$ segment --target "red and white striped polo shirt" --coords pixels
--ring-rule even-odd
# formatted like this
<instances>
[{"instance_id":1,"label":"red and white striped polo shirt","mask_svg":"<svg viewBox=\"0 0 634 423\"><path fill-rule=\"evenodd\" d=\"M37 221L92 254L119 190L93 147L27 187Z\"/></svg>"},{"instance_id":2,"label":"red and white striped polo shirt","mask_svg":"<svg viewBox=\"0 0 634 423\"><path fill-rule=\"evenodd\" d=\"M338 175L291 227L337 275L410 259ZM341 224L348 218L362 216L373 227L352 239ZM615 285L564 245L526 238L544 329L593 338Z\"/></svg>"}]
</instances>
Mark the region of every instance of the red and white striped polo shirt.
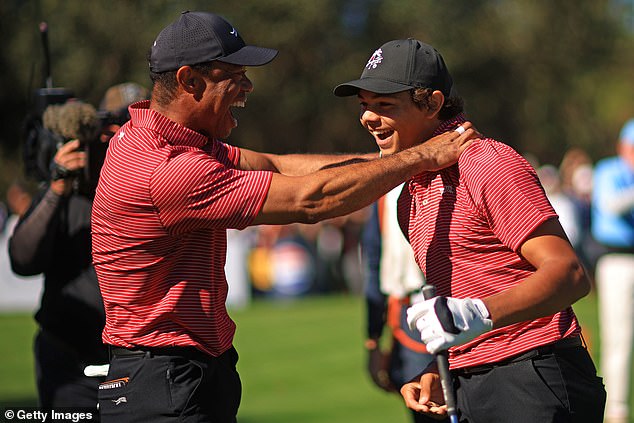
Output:
<instances>
[{"instance_id":1,"label":"red and white striped polo shirt","mask_svg":"<svg viewBox=\"0 0 634 423\"><path fill-rule=\"evenodd\" d=\"M93 205L92 224L93 259L105 305L106 323L103 333L103 342L117 346L193 346L213 356L218 356L231 347L236 326L228 315L225 304L228 289L224 272L226 249L226 228L243 229L251 223L263 205L272 177L270 172L242 171L235 169L241 153L238 148L208 138L176 123L149 108L149 100L130 106L131 118L111 140Z\"/></svg>"},{"instance_id":2,"label":"red and white striped polo shirt","mask_svg":"<svg viewBox=\"0 0 634 423\"><path fill-rule=\"evenodd\" d=\"M498 293L518 284L534 272L535 268L518 253L520 247L530 233L542 223L557 216L541 186L533 168L509 146L491 139L475 140L461 156L456 165L438 172L425 172L411 179L399 199L399 221L415 252L416 260L430 283L436 286L438 295L460 298L483 298ZM495 362L579 332L580 328L572 309L568 308L560 313L535 320L518 323L491 331L466 344L450 349L450 364L452 369ZM446 122L435 133L441 133L458 125L463 119Z\"/></svg>"}]
</instances>

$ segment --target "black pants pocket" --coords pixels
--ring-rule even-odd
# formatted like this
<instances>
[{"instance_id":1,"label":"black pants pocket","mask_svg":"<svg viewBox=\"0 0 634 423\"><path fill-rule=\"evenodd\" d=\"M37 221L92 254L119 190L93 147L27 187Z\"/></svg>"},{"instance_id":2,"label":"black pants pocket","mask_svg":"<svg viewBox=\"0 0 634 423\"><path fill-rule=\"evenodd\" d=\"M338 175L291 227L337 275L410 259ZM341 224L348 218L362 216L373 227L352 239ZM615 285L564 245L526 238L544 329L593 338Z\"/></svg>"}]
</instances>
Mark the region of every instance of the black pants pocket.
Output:
<instances>
[{"instance_id":1,"label":"black pants pocket","mask_svg":"<svg viewBox=\"0 0 634 423\"><path fill-rule=\"evenodd\" d=\"M106 381L99 386L98 398L99 402L99 411L103 422L162 422L175 421L182 413L201 380L201 371L199 366L185 359L166 356L136 356L132 357L114 357L111 361L110 370Z\"/></svg>"}]
</instances>

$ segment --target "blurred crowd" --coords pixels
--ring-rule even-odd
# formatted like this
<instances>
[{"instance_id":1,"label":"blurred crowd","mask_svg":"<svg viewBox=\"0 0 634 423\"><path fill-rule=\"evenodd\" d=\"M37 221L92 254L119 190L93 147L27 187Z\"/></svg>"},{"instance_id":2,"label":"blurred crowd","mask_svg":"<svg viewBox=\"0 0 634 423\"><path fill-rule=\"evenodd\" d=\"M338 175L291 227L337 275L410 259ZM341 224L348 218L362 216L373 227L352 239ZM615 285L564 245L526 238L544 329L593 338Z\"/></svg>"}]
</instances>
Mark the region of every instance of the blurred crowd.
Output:
<instances>
[{"instance_id":1,"label":"blurred crowd","mask_svg":"<svg viewBox=\"0 0 634 423\"><path fill-rule=\"evenodd\" d=\"M228 234L227 275L229 286L228 306L245 306L251 297L277 299L299 297L309 295L335 293L348 293L359 296L363 289L359 248L360 238L369 210L365 209L346 216L312 224L296 224L275 226L269 225L250 227L242 231L230 230Z\"/></svg>"},{"instance_id":2,"label":"blurred crowd","mask_svg":"<svg viewBox=\"0 0 634 423\"><path fill-rule=\"evenodd\" d=\"M591 231L591 204L593 181L593 162L589 155L583 150L578 148L572 148L566 152L559 164L540 163L534 159L529 160L535 169L550 201L558 215L561 224L574 248L584 261L590 273L593 274L593 269L600 252L600 248L592 236Z\"/></svg>"}]
</instances>

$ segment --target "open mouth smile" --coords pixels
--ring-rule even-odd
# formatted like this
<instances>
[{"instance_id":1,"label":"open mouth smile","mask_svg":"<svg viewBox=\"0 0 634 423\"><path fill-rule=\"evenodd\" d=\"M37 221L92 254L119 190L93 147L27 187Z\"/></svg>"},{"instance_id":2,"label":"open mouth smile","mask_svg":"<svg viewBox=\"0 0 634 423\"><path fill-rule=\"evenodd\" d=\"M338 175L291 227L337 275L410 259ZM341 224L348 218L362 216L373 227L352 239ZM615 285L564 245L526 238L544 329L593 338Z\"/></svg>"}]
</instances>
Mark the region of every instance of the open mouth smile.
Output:
<instances>
[{"instance_id":1,"label":"open mouth smile","mask_svg":"<svg viewBox=\"0 0 634 423\"><path fill-rule=\"evenodd\" d=\"M246 99L244 100L237 100L233 102L230 106L230 113L233 120L234 127L235 126L237 126L237 119L236 117L233 113L233 109L236 108L244 108L246 104Z\"/></svg>"}]
</instances>

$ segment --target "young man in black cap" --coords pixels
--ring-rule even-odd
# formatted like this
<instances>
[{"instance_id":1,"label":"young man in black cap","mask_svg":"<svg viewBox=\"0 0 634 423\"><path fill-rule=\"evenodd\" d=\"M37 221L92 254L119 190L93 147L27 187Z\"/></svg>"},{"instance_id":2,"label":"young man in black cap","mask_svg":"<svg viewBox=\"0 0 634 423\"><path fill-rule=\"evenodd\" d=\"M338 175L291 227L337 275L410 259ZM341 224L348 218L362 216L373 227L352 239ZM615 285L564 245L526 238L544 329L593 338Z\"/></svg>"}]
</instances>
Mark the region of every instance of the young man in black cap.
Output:
<instances>
[{"instance_id":1,"label":"young man in black cap","mask_svg":"<svg viewBox=\"0 0 634 423\"><path fill-rule=\"evenodd\" d=\"M438 171L424 171L411 178L401 193L398 204L399 222L429 283L437 288L438 297L417 303L408 309L408 325L419 330L429 352L436 353L449 349L451 371L457 403L457 414L461 422L601 422L605 397L604 388L581 338L581 328L570 305L589 292L590 283L581 263L567 239L532 167L509 146L488 138L474 140L455 165ZM337 86L333 92L338 96L357 95L361 109L360 122L373 136L383 155L390 156L413 146L426 143L430 137L448 130L464 131L463 101L455 95L452 79L441 56L433 47L413 39L389 41L374 52L359 79ZM442 416L447 413L435 365L431 365L400 389L406 404L411 409L431 415Z\"/></svg>"},{"instance_id":2,"label":"young man in black cap","mask_svg":"<svg viewBox=\"0 0 634 423\"><path fill-rule=\"evenodd\" d=\"M194 421L235 422L241 395L241 383L236 370L237 354L232 344L235 327L226 310L227 283L224 272L227 230L262 224L311 223L352 212L366 206L409 177L426 170L435 170L454 163L475 134L471 128L461 135L453 130L426 143L381 160L373 160L377 154L363 156L279 155L259 153L222 142L238 124L230 109L243 106L253 86L246 74L246 67L268 64L278 52L274 50L246 45L234 26L216 14L200 12L182 12L181 17L161 31L152 46L149 61L153 84L151 100L130 106L131 119L113 136L101 174L93 209L93 257L106 310L103 341L112 347L108 380L99 388L99 405L103 421ZM360 162L337 167L332 164L353 158Z\"/></svg>"}]
</instances>

